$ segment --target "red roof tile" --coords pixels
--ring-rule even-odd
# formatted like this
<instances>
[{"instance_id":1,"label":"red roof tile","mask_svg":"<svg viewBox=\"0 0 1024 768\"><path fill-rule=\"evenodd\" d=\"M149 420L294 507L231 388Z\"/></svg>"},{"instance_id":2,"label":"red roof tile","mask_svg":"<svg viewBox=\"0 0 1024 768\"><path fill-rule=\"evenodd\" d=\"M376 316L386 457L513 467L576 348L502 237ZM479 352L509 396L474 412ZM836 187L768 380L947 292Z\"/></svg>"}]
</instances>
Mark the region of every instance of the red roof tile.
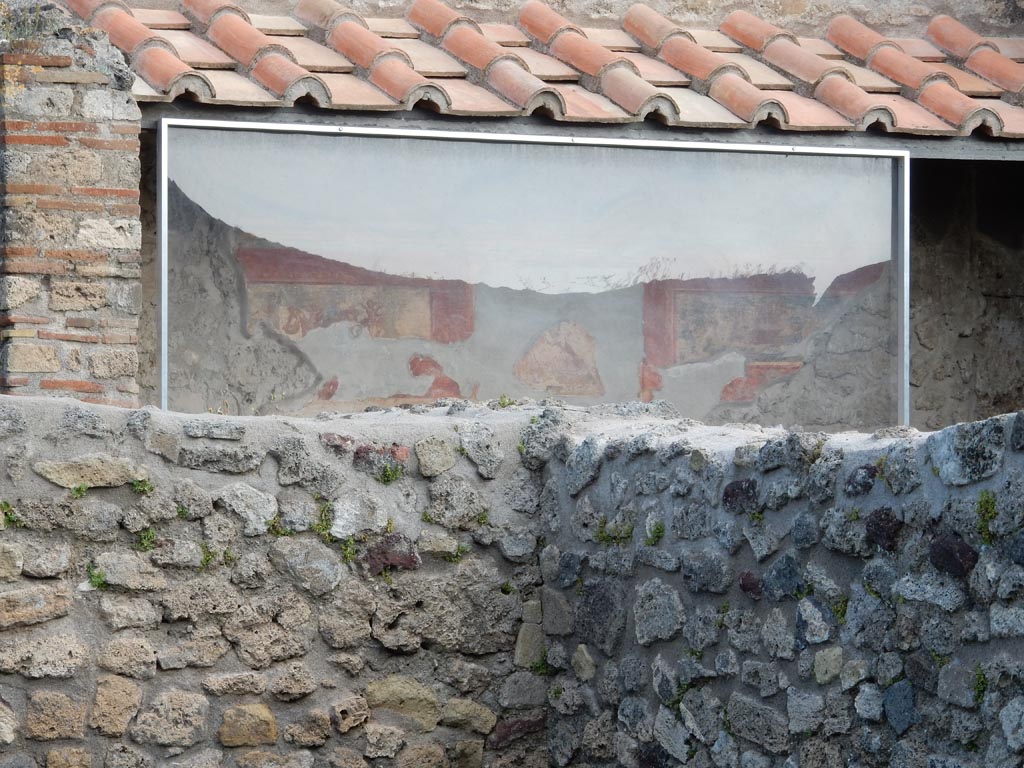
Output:
<instances>
[{"instance_id":1,"label":"red roof tile","mask_svg":"<svg viewBox=\"0 0 1024 768\"><path fill-rule=\"evenodd\" d=\"M963 135L979 129L1003 138L1024 138L1024 37L984 37L949 16L935 16L928 25L927 38L891 37L848 15L835 16L821 37L800 36L743 10L730 13L717 29L686 27L639 2L628 9L619 27L580 26L541 0L526 0L514 19L479 22L439 0L406 0L404 18L367 18L334 0L296 0L290 16L249 15L245 0L182 0L181 11L137 9L119 0L63 0L83 20L106 31L139 76L133 91L140 101L170 101L183 96L214 105L287 106L300 99L333 110L398 110L419 107L454 115L507 118L537 113L568 122L637 122L652 116L671 126L725 129L750 128L766 120L787 131L866 130L874 125L894 134Z\"/></svg>"}]
</instances>

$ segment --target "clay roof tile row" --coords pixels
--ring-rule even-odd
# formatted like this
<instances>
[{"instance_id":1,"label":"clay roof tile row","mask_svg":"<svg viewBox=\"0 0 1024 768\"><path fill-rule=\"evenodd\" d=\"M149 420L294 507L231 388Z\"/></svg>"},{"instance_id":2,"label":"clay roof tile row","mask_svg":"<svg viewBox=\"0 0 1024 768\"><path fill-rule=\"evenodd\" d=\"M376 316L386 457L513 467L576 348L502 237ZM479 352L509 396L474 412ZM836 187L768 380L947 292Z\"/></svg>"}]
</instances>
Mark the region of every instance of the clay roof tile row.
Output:
<instances>
[{"instance_id":1,"label":"clay roof tile row","mask_svg":"<svg viewBox=\"0 0 1024 768\"><path fill-rule=\"evenodd\" d=\"M437 0L411 0L404 19L369 19L333 0L298 0L290 17L252 14L228 0L182 0L180 11L136 9L119 0L64 0L73 12L106 32L139 76L133 91L141 101L170 101L183 96L205 103L272 107L307 101L325 109L391 110L421 107L451 115L505 118L539 113L568 122L636 122L652 117L672 126L746 129L766 121L790 131L882 130L909 134L964 135L979 130L1004 138L1024 138L1024 37L985 38L949 16L936 16L927 27L927 39L889 37L844 14L831 20L823 39L797 36L746 11L729 13L717 30L686 28L639 2L627 11L619 28L580 27L540 0L525 0L514 23L480 23Z\"/></svg>"}]
</instances>

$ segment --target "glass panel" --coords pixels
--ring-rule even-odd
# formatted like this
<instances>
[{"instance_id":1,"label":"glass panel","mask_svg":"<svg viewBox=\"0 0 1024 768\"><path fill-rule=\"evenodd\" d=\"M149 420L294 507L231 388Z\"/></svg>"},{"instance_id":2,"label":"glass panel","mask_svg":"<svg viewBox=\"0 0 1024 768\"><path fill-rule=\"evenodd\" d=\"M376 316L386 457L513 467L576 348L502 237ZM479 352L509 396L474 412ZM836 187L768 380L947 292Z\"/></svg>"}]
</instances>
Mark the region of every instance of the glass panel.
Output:
<instances>
[{"instance_id":1,"label":"glass panel","mask_svg":"<svg viewBox=\"0 0 1024 768\"><path fill-rule=\"evenodd\" d=\"M767 154L202 129L170 128L168 168L169 408L188 411L309 413L428 402L441 398L548 397L576 404L666 398L685 416L711 422L746 421L820 428L869 428L896 422L897 276L892 245L894 161L890 158Z\"/></svg>"}]
</instances>

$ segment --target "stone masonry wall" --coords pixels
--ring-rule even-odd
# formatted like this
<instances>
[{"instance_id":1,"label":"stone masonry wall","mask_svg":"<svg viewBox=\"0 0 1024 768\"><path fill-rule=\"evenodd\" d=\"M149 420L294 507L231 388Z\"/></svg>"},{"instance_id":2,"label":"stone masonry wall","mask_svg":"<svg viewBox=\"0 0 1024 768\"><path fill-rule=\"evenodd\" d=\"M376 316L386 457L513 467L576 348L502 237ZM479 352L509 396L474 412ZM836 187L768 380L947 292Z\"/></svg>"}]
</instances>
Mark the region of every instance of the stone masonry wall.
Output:
<instances>
[{"instance_id":1,"label":"stone masonry wall","mask_svg":"<svg viewBox=\"0 0 1024 768\"><path fill-rule=\"evenodd\" d=\"M926 435L910 430L832 436L736 426L712 428L677 418L662 404L573 409L550 405L440 401L432 406L312 419L197 416L90 406L68 400L0 397L0 768L192 766L375 768L508 768L521 766L799 768L846 765L921 768L1020 768L1024 744L1024 412Z\"/></svg>"},{"instance_id":2,"label":"stone masonry wall","mask_svg":"<svg viewBox=\"0 0 1024 768\"><path fill-rule=\"evenodd\" d=\"M0 392L24 394L50 392L69 394L91 402L137 406L137 340L140 303L139 110L129 91L132 78L120 53L111 47L104 36L65 29L0 56L3 86L0 96L0 329Z\"/></svg>"}]
</instances>

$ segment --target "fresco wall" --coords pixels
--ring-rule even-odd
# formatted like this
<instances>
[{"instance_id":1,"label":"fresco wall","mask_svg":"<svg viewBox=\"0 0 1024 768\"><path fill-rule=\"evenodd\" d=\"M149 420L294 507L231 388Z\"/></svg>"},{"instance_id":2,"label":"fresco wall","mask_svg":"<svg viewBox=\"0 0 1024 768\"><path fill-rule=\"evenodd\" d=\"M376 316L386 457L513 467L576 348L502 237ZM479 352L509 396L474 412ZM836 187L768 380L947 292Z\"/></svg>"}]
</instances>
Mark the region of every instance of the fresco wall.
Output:
<instances>
[{"instance_id":1,"label":"fresco wall","mask_svg":"<svg viewBox=\"0 0 1024 768\"><path fill-rule=\"evenodd\" d=\"M173 409L269 413L361 410L369 406L424 403L443 397L558 399L578 405L629 400L668 399L684 417L802 423L819 427L878 426L895 420L895 273L889 269L888 161L873 159L865 170L855 164L835 169L847 173L846 212L825 214L838 230L822 232L794 220L805 214L834 210L802 193L794 211L790 199L761 202L760 191L747 201L714 196L730 182L716 177L754 172L753 180L773 179L767 192L782 195L795 179L812 188L832 158L686 157L682 166L652 175L665 162L651 153L621 158L605 147L594 157L574 157L571 147L544 147L545 152L566 153L566 171L581 173L564 188L616 179L622 171L625 190L642 189L650 200L609 188L578 195L565 210L518 202L507 181L478 183L481 196L505 194L494 202L466 206L461 165L477 166L459 143L440 161L423 161L427 147L398 146L395 168L418 164L443 179L425 182L422 194L395 194L395 179L385 184L386 201L375 205L345 201L333 213L324 208L324 186L281 205L282 192L303 179L301 151L285 166L263 170L282 174L282 190L241 194L206 177L200 187L190 177L204 158L190 143L175 163L172 152L170 195L170 405ZM536 165L561 162L561 153L538 159L526 152L535 148L472 145L502 176L529 175ZM314 157L327 151L358 151L368 170L372 160L385 166L375 172L386 177L390 171L379 144L353 148L315 138ZM438 230L438 184L452 187L446 205L451 208ZM716 172L682 188L688 166ZM273 149L260 134L238 157ZM772 162L808 162L807 168L788 169L782 180ZM880 215L878 233L860 219L867 213ZM264 188L258 175L243 179L242 189ZM730 230L725 224L741 210L741 225ZM700 203L685 198L690 188L704 195ZM793 226L781 226L779 216L794 218ZM598 172L579 169L595 159Z\"/></svg>"}]
</instances>

